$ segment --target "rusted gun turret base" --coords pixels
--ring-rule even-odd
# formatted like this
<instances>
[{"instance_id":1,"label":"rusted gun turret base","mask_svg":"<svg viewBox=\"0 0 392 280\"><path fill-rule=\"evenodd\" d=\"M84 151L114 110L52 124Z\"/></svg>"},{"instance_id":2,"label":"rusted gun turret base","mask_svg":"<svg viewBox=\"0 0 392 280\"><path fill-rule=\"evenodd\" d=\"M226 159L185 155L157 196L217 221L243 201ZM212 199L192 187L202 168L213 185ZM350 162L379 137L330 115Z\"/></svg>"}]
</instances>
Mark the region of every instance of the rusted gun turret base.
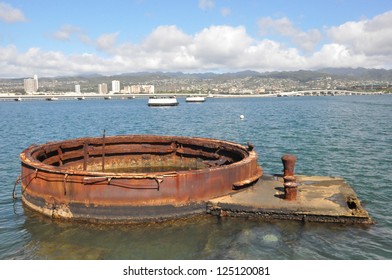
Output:
<instances>
[{"instance_id":1,"label":"rusted gun turret base","mask_svg":"<svg viewBox=\"0 0 392 280\"><path fill-rule=\"evenodd\" d=\"M300 176L296 176L298 185L298 192L295 200L286 200L283 185L283 178L279 176L264 176L253 186L248 189L234 194L222 196L211 200L207 203L207 213L219 216L232 216L255 217L267 219L277 219L296 220L320 222L326 222L371 224L373 223L367 211L362 207L358 198L355 192L344 179L336 177L308 176Z\"/></svg>"}]
</instances>

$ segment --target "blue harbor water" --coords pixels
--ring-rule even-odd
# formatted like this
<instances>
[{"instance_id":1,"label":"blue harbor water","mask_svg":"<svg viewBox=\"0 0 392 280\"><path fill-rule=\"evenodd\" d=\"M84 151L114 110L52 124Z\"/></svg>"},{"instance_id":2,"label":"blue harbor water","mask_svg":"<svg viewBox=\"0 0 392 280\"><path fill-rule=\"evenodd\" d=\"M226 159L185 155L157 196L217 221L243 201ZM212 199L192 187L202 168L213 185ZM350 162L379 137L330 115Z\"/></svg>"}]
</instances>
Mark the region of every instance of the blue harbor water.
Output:
<instances>
[{"instance_id":1,"label":"blue harbor water","mask_svg":"<svg viewBox=\"0 0 392 280\"><path fill-rule=\"evenodd\" d=\"M296 97L286 98L236 98L228 99L212 98L201 104L190 104L179 98L180 106L171 108L149 108L146 99L123 100L43 101L0 102L0 259L307 259L392 259L392 188L391 181L392 159L392 95L373 96ZM281 173L282 169L280 158L284 153L294 153L297 157L296 173L310 175L341 176L345 178L355 190L362 203L375 222L373 226L360 226L280 221L266 221L238 218L219 218L208 216L185 220L151 224L109 226L61 222L48 219L26 208L20 199L12 200L12 192L15 181L20 173L19 153L32 144L83 137L101 136L105 128L106 135L135 134L178 135L217 138L245 144L249 141L254 144L259 155L259 161L266 174ZM20 186L16 191L20 197ZM246 116L242 121L240 115Z\"/></svg>"}]
</instances>

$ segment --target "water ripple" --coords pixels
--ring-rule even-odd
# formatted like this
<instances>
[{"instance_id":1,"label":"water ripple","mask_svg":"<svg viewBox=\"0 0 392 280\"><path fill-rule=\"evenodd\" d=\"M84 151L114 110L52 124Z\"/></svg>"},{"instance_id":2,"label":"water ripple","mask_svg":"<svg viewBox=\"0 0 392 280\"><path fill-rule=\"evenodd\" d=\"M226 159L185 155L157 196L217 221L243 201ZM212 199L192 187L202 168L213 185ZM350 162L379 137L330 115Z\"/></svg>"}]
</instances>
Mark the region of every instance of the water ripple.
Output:
<instances>
[{"instance_id":1,"label":"water ripple","mask_svg":"<svg viewBox=\"0 0 392 280\"><path fill-rule=\"evenodd\" d=\"M144 99L105 101L101 100L48 102L0 102L0 148L3 154L0 160L0 259L392 259L392 215L390 177L392 162L392 96L352 96L348 97L335 97L209 99L204 104L186 104L183 99L177 108L149 108ZM11 197L15 181L20 172L19 152L30 145L72 138L102 135L104 129L108 135L131 134L178 135L219 138L244 144L249 141L254 144L259 155L259 161L266 173L280 173L282 169L280 158L283 153L295 153L298 158L296 172L301 174L338 176L343 177L351 184L377 225L369 227L289 222L285 221L265 222L255 220L203 218L187 221L148 225L107 227L55 222L44 218L23 207L20 200L13 201ZM246 116L242 121L240 115Z\"/></svg>"}]
</instances>

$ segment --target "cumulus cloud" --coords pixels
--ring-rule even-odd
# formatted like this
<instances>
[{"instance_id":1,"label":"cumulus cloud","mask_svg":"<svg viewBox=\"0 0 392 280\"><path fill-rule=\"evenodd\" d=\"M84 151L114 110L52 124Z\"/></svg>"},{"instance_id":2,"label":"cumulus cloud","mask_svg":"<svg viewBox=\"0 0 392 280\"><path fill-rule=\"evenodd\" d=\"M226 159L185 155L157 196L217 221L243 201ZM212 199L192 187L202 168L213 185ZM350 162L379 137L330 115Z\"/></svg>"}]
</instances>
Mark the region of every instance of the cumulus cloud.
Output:
<instances>
[{"instance_id":1,"label":"cumulus cloud","mask_svg":"<svg viewBox=\"0 0 392 280\"><path fill-rule=\"evenodd\" d=\"M157 49L161 51L170 51L176 48L187 45L191 42L192 38L176 27L176 26L173 25L169 26L159 26L146 38L142 44L144 48L148 50L152 50Z\"/></svg>"},{"instance_id":2,"label":"cumulus cloud","mask_svg":"<svg viewBox=\"0 0 392 280\"><path fill-rule=\"evenodd\" d=\"M225 26L213 26L204 29L195 35L193 44L190 51L204 63L210 63L222 65L231 61L239 59L245 49L251 44L253 40L246 32L245 28L242 26L237 27Z\"/></svg>"},{"instance_id":3,"label":"cumulus cloud","mask_svg":"<svg viewBox=\"0 0 392 280\"><path fill-rule=\"evenodd\" d=\"M278 34L290 38L295 45L304 50L309 52L313 50L317 43L322 39L322 35L320 31L316 29L312 29L305 32L294 26L290 19L285 17L277 19L273 19L269 17L259 19L258 23L260 30L260 35Z\"/></svg>"},{"instance_id":4,"label":"cumulus cloud","mask_svg":"<svg viewBox=\"0 0 392 280\"><path fill-rule=\"evenodd\" d=\"M392 54L392 11L388 11L369 20L363 20L355 22L351 21L343 24L339 26L333 27L328 30L328 34L333 42L343 45L350 49L354 54L362 54L370 56L381 55L383 56Z\"/></svg>"},{"instance_id":5,"label":"cumulus cloud","mask_svg":"<svg viewBox=\"0 0 392 280\"><path fill-rule=\"evenodd\" d=\"M246 69L248 68L260 71L289 70L293 70L302 69L306 67L306 58L300 55L297 49L293 48L288 48L281 44L277 42L270 40L264 40L254 45L248 47L245 51L244 56L242 60L240 60L241 65L241 69Z\"/></svg>"},{"instance_id":6,"label":"cumulus cloud","mask_svg":"<svg viewBox=\"0 0 392 280\"><path fill-rule=\"evenodd\" d=\"M67 54L57 51L47 51L33 47L23 52L13 45L0 47L0 77L10 77L31 76L33 72L43 76L71 75L90 72L105 74L144 71L185 71L189 72L254 70L259 71L314 69L325 67L351 67L392 68L392 51L390 43L392 39L392 14L389 12L370 19L364 19L354 22L347 22L339 26L331 27L325 30L325 43L313 51L303 52L304 46L290 46L272 39L252 37L243 26L216 25L207 27L193 34L189 34L174 25L158 26L139 43L127 42L118 42L119 32L103 34L93 39L79 32L77 27L68 26L60 27L58 39L66 40L76 33L81 41L93 48L90 53L79 53ZM310 37L318 39L319 35L316 31L301 31L287 18L276 19L264 18L262 32L276 32L293 40L311 41L310 46L314 44Z\"/></svg>"},{"instance_id":7,"label":"cumulus cloud","mask_svg":"<svg viewBox=\"0 0 392 280\"><path fill-rule=\"evenodd\" d=\"M74 75L82 73L115 73L116 69L118 69L118 65L112 62L112 59L104 59L96 55L83 53L84 54L77 54L67 55L61 52L55 51L45 51L38 48L31 48L23 52L19 52L15 46L11 45L6 47L0 47L0 65L4 66L0 68L0 76L6 78L31 76L33 73L37 73L41 76L53 76Z\"/></svg>"},{"instance_id":8,"label":"cumulus cloud","mask_svg":"<svg viewBox=\"0 0 392 280\"><path fill-rule=\"evenodd\" d=\"M6 22L10 23L23 22L27 21L27 19L24 15L23 12L18 9L17 9L6 3L0 2L0 20Z\"/></svg>"}]
</instances>

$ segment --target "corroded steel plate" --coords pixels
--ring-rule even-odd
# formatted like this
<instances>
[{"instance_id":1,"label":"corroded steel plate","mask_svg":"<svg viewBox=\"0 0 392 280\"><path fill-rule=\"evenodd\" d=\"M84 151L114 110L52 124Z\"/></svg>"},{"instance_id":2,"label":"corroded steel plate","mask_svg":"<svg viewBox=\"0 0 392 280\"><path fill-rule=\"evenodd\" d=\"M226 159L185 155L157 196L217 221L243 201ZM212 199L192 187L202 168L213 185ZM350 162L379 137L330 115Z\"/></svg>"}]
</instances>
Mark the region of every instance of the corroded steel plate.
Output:
<instances>
[{"instance_id":1,"label":"corroded steel plate","mask_svg":"<svg viewBox=\"0 0 392 280\"><path fill-rule=\"evenodd\" d=\"M249 186L261 177L263 171L257 162L257 155L252 146L245 146L226 141L204 138L148 135L125 135L119 136L74 139L29 147L20 154L22 169L22 199L27 206L50 217L83 220L109 222L123 222L154 219L165 219L205 212L205 202L212 198L230 193Z\"/></svg>"}]
</instances>

